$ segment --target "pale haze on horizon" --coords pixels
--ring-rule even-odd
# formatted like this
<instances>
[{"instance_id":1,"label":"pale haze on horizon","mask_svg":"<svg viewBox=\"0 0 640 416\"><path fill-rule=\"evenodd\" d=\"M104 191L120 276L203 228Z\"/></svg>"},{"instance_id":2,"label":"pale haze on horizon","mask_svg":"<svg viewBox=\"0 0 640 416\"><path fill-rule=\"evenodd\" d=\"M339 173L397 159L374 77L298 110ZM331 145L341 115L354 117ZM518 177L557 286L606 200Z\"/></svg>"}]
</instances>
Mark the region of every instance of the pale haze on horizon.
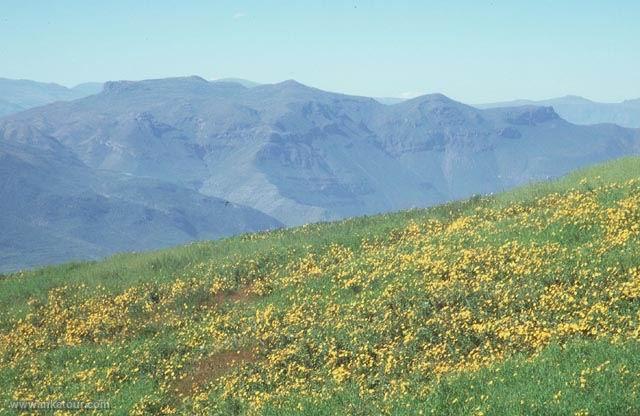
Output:
<instances>
[{"instance_id":1,"label":"pale haze on horizon","mask_svg":"<svg viewBox=\"0 0 640 416\"><path fill-rule=\"evenodd\" d=\"M322 89L360 95L384 97L408 97L437 91L464 102L475 103L507 100L519 98L540 99L566 95L580 95L596 101L612 102L640 97L640 2L628 0L610 1L453 1L407 2L357 1L279 2L270 5L259 1L144 1L130 2L32 1L27 8L24 2L5 0L0 6L0 77L28 79L72 85L92 81L158 78L196 74L208 79L234 77L267 83L291 79Z\"/></svg>"}]
</instances>

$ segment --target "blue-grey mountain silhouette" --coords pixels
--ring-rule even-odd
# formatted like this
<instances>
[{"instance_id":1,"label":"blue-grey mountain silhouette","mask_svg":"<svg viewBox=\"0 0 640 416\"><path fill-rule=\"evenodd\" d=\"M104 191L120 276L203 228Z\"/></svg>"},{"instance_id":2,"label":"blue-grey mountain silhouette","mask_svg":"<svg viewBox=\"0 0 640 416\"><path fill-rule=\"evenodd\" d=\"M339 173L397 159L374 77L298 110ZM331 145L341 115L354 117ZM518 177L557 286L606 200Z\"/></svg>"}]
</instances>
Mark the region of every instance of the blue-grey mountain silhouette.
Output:
<instances>
[{"instance_id":1,"label":"blue-grey mountain silhouette","mask_svg":"<svg viewBox=\"0 0 640 416\"><path fill-rule=\"evenodd\" d=\"M246 219L222 234L327 220L431 205L454 199L499 191L530 181L556 177L581 166L629 154L640 154L640 131L609 124L582 126L565 121L551 107L523 106L480 110L435 93L387 106L373 99L327 92L291 81L248 88L234 82L210 82L196 76L135 82L108 82L101 93L69 102L57 102L0 119L0 143L24 154L2 178L2 186L24 176L20 186L4 194L24 193L20 208L39 198L44 199L36 216L14 207L17 202L5 197L0 201L0 210L15 212L17 226L6 224L15 238L6 241L2 252L13 253L13 266L21 258L30 259L28 264L43 263L28 247L48 247L53 235L65 236L55 249L69 251L52 253L46 261L83 257L82 250L73 248L88 241L96 250L90 256L140 248L113 233L108 244L86 239L85 228L91 223L91 235L111 233L144 219L144 206L183 214L181 218L170 217L134 231L141 236L151 235L158 245L205 237L205 228L216 234L215 214L206 222L206 213L221 200L235 203ZM114 204L134 204L133 216L124 218L104 216L105 222L79 219L126 208L109 208ZM85 213L51 209L43 195L75 207ZM59 225L54 233L38 225L55 214ZM223 220L232 222L236 212Z\"/></svg>"},{"instance_id":2,"label":"blue-grey mountain silhouette","mask_svg":"<svg viewBox=\"0 0 640 416\"><path fill-rule=\"evenodd\" d=\"M546 100L537 101L525 100L519 100L507 102L477 105L478 108L487 108L508 107L528 105L548 106L552 106L557 113L563 118L572 123L590 125L588 124L610 123L617 124L624 127L636 128L640 128L640 99L623 101L618 103L606 103L596 102L577 96L567 96Z\"/></svg>"},{"instance_id":3,"label":"blue-grey mountain silhouette","mask_svg":"<svg viewBox=\"0 0 640 416\"><path fill-rule=\"evenodd\" d=\"M23 110L52 103L58 101L67 101L98 93L102 90L102 83L87 83L78 85L72 88L68 88L54 83L44 83L27 80L16 80L0 78L0 116L16 113Z\"/></svg>"}]
</instances>

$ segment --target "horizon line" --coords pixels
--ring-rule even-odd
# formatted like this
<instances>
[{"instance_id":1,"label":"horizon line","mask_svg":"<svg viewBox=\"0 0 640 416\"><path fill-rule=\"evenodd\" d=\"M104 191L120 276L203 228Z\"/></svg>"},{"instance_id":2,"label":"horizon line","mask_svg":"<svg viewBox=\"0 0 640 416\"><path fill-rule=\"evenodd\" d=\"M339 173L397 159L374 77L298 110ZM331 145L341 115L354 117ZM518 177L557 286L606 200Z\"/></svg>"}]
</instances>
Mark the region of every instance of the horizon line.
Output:
<instances>
[{"instance_id":1,"label":"horizon line","mask_svg":"<svg viewBox=\"0 0 640 416\"><path fill-rule=\"evenodd\" d=\"M454 98L444 93L438 91L419 93L411 93L410 96L402 97L402 94L409 94L407 93L399 93L398 96L384 95L376 95L349 93L316 87L297 80L293 78L284 79L276 82L261 82L239 77L230 76L208 79L200 75L194 74L189 75L182 75L136 79L112 79L104 81L87 81L74 84L67 84L55 81L42 81L26 78L13 78L0 76L0 80L11 81L24 81L47 85L56 85L71 90L85 84L105 84L111 82L137 82L166 80L197 77L207 82L234 82L242 85L239 81L243 81L257 84L256 86L281 84L288 81L292 81L303 86L326 92L359 97L376 99L388 99L406 101L429 95L442 95L452 100L472 106L477 105L486 105L509 104L520 101L529 101L533 104L546 101L571 98L584 100L597 104L623 104L627 102L640 100L640 97L635 97L625 98L618 101L603 101L595 100L579 94L565 94L539 99L533 99L522 97L492 101L474 102L468 102Z\"/></svg>"}]
</instances>

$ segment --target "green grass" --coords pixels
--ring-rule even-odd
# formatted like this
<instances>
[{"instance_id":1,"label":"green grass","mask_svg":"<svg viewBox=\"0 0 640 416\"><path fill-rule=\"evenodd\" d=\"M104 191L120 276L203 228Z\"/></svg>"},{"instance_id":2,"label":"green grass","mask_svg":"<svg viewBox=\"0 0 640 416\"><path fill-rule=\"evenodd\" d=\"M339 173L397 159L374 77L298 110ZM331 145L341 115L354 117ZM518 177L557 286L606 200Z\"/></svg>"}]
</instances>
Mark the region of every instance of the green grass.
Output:
<instances>
[{"instance_id":1,"label":"green grass","mask_svg":"<svg viewBox=\"0 0 640 416\"><path fill-rule=\"evenodd\" d=\"M533 358L515 357L499 365L488 367L476 372L447 377L436 386L426 401L417 401L410 398L394 403L391 412L395 415L429 415L450 416L480 414L489 415L537 415L554 416L579 414L587 409L589 415L640 415L640 405L638 395L629 390L629 386L635 383L640 371L640 344L636 342L613 344L606 342L589 342L579 341L563 347L552 345ZM320 409L311 401L305 403L296 398L282 407L265 409L264 414L270 416L303 415L324 415L329 416L337 414L364 415L376 414L376 410L360 400L355 387L346 387L342 393L331 398Z\"/></svg>"},{"instance_id":2,"label":"green grass","mask_svg":"<svg viewBox=\"0 0 640 416\"><path fill-rule=\"evenodd\" d=\"M189 357L186 366L197 364L197 348L185 344L183 331L192 330L180 322L192 322L194 328L204 327L210 310L198 305L211 301L208 286L220 279L229 282L230 292L283 274L283 265L296 265L309 254L328 259L330 247L338 245L361 253L363 241L393 244L404 237L403 232L409 225L435 219L445 225L483 210L499 210L514 206L527 208L542 196L578 190L587 191L608 184L640 178L640 158L626 158L576 172L558 180L535 184L491 197L478 197L430 208L346 220L204 242L148 253L120 254L98 262L73 263L10 274L0 278L0 334L10 336L18 322L38 322L42 310L51 302L51 291L60 290L72 310L68 319L82 318L84 300L97 299L106 303L131 288L139 299L128 304L122 317L132 320L128 327L135 332L120 332L117 322L81 345L64 345L57 338L64 330L51 330L50 342L59 346L34 348L30 357L16 361L0 355L0 384L7 387L0 400L8 400L11 391L50 384L49 393L75 399L87 394L83 383L72 378L74 374L96 367L100 373L95 379L106 378L106 369L118 362L119 388L90 396L91 400L110 400L113 412L124 414L144 401L147 414L157 413L166 405L186 414L194 410L192 403L182 406L177 399L159 390L162 365L184 364L180 357ZM390 414L407 415L417 414L572 415L588 408L590 414L640 414L640 401L634 388L640 378L640 341L576 336L567 342L552 343L534 355L523 351L479 370L411 380L429 391L418 400L417 395L396 396L382 407ZM395 301L425 314L425 319L438 312L436 306L411 298L410 287L418 282L409 271L375 280L368 286L338 289L331 279L311 279L299 285L281 284L264 296L249 298L240 302L224 301L214 310L248 323L269 305L275 305L285 316L298 296L314 297L314 312L333 302L348 307L355 301L374 304L394 282L406 284L407 294L400 289ZM259 413L270 415L293 414L323 415L344 414L378 414L381 404L363 400L355 383L348 381L340 386L326 385L334 394L322 403L294 392L282 402L268 403ZM551 226L542 231L511 226L508 218L494 221L503 231L489 235L486 240L450 241L463 247L497 247L506 241L518 241L522 244L552 242L567 247L585 246L599 238L597 229L582 229L576 224ZM294 327L273 342L286 344L296 331L309 330L307 339L320 345L332 336L345 347L356 341L356 333L314 325L311 329ZM598 263L605 280L608 266L628 269L639 266L640 242L632 240L624 250L603 254ZM192 277L202 278L203 284L174 297L159 316L144 309L145 301L167 297L171 283ZM238 398L221 398L218 392L210 391L207 403L216 403L215 412L222 414L243 413L251 409ZM449 294L446 303L466 305L475 311L484 293L469 293L462 288ZM557 274L540 275L541 287L574 281L576 277L559 269ZM603 207L612 206L625 196L615 190L599 195ZM246 335L232 335L223 348L246 348ZM589 255L566 260L566 270L579 270L581 262L589 262ZM640 307L637 300L621 305L616 313L635 313ZM222 348L207 339L200 340L208 355ZM390 328L389 334L365 334L373 344L396 333ZM459 341L460 348L474 348L474 337ZM233 323L218 325L230 334L234 334ZM529 293L518 293L516 286L514 296L525 301ZM580 383L580 374L586 374L586 383ZM309 363L309 367L322 367L322 363ZM381 375L380 384L389 381Z\"/></svg>"}]
</instances>

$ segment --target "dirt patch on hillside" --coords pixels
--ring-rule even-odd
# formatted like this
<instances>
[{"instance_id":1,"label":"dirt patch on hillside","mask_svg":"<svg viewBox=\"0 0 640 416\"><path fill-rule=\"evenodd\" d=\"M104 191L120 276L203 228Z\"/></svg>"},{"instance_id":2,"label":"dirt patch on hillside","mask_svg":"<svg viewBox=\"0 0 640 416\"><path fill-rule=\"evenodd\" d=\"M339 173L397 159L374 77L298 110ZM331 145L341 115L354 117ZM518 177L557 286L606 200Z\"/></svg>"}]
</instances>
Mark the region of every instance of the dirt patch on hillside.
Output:
<instances>
[{"instance_id":1,"label":"dirt patch on hillside","mask_svg":"<svg viewBox=\"0 0 640 416\"><path fill-rule=\"evenodd\" d=\"M226 301L239 302L249 301L257 296L251 291L252 287L250 286L244 286L235 291L231 292L225 292L219 293L214 296L214 302L217 304L221 304Z\"/></svg>"},{"instance_id":2,"label":"dirt patch on hillside","mask_svg":"<svg viewBox=\"0 0 640 416\"><path fill-rule=\"evenodd\" d=\"M244 286L236 290L220 292L215 295L202 298L198 303L199 307L205 309L214 308L223 304L226 302L249 302L257 298L259 296L252 292L252 286Z\"/></svg>"},{"instance_id":3,"label":"dirt patch on hillside","mask_svg":"<svg viewBox=\"0 0 640 416\"><path fill-rule=\"evenodd\" d=\"M245 364L257 361L256 355L249 349L237 351L228 351L220 352L204 358L193 364L192 368L185 378L176 382L173 390L180 396L190 396L202 390L208 383Z\"/></svg>"}]
</instances>

